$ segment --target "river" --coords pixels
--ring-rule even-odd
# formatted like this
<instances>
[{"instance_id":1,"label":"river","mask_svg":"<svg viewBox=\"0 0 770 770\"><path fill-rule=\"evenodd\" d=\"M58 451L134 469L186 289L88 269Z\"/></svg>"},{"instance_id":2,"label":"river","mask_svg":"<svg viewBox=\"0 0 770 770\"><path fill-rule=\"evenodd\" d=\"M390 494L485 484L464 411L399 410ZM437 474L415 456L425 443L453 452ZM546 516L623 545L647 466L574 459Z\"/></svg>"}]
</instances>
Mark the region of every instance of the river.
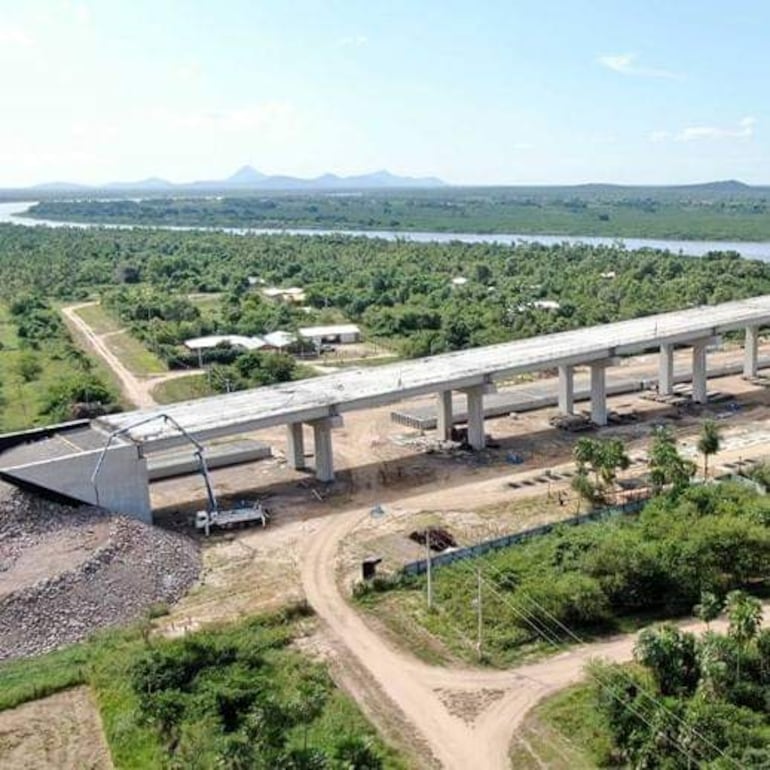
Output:
<instances>
[{"instance_id":1,"label":"river","mask_svg":"<svg viewBox=\"0 0 770 770\"><path fill-rule=\"evenodd\" d=\"M648 248L666 250L691 256L702 256L712 251L734 251L746 258L770 262L770 242L749 242L707 241L585 236L500 234L345 230L323 230L295 228L278 229L193 226L162 226L83 223L37 219L19 216L36 202L32 201L21 202L0 202L0 224L11 223L16 225L85 228L100 227L112 229L160 229L174 231L202 231L223 232L241 235L282 234L309 236L340 234L361 237L411 241L421 243L431 242L446 243L456 241L467 243L514 244L522 242L531 243L538 242L548 245L562 243L598 245L622 244L629 250Z\"/></svg>"}]
</instances>

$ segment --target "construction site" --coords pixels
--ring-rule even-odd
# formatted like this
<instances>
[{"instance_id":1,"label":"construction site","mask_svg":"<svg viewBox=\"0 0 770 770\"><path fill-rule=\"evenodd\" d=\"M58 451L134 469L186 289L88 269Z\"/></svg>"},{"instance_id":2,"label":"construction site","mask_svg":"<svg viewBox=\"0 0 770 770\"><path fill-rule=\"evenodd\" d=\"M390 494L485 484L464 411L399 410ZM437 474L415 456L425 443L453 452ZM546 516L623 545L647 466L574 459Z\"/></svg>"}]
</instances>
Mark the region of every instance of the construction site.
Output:
<instances>
[{"instance_id":1,"label":"construction site","mask_svg":"<svg viewBox=\"0 0 770 770\"><path fill-rule=\"evenodd\" d=\"M156 621L156 631L173 635L297 601L308 602L322 622L307 649L330 664L334 676L355 698L388 740L406 752L415 767L508 768L512 741L530 709L546 695L579 680L586 659L600 654L619 661L630 658L633 639L611 640L503 672L467 665L434 639L398 637L388 625L350 604L350 594L366 568L388 575L425 556L427 546L413 533L440 528L460 548L575 516L586 508L572 488L574 443L584 434L622 439L632 463L619 477L617 503L645 488L649 439L657 426L670 426L685 457L695 458L698 431L706 418L720 423L722 442L711 474L738 475L770 455L770 381L762 376L770 351L755 330L770 318L768 298L758 298L743 315L718 328L719 313L709 308L707 328L689 332L680 325L666 337L662 319L653 328L669 347L650 352L650 332L643 332L628 352L614 330L611 344L594 330L581 330L584 350L570 342L555 358L507 359L496 374L487 360L478 372L461 368L457 356L430 370L447 378L446 388L410 379L422 362L390 366L347 394L356 410L343 405L337 380L357 376L351 372L303 382L301 388L267 388L221 399L216 412L197 402L107 417L97 424L77 424L5 440L0 463L0 659L35 654L81 639L98 627L127 623L161 602L169 611ZM428 645L444 665L432 665L414 655L416 645ZM750 325L747 342L717 336ZM241 405L248 417L237 417L227 403Z\"/></svg>"}]
</instances>

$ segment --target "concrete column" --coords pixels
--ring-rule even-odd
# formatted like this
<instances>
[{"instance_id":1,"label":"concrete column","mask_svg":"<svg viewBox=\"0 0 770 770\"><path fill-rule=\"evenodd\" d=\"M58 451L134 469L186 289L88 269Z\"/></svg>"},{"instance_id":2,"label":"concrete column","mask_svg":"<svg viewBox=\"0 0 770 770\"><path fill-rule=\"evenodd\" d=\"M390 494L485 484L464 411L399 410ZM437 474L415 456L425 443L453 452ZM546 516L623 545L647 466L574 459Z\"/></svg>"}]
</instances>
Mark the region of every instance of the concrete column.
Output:
<instances>
[{"instance_id":1,"label":"concrete column","mask_svg":"<svg viewBox=\"0 0 770 770\"><path fill-rule=\"evenodd\" d=\"M467 397L468 429L468 442L473 449L482 450L485 446L484 411L483 406L483 396L485 388L481 385L465 389Z\"/></svg>"},{"instance_id":2,"label":"concrete column","mask_svg":"<svg viewBox=\"0 0 770 770\"><path fill-rule=\"evenodd\" d=\"M743 376L748 379L756 377L758 372L758 327L753 326L751 327L746 327L745 333L744 356Z\"/></svg>"},{"instance_id":3,"label":"concrete column","mask_svg":"<svg viewBox=\"0 0 770 770\"><path fill-rule=\"evenodd\" d=\"M287 426L287 450L286 455L287 461L292 468L300 470L305 468L304 436L302 423L289 423Z\"/></svg>"},{"instance_id":4,"label":"concrete column","mask_svg":"<svg viewBox=\"0 0 770 770\"><path fill-rule=\"evenodd\" d=\"M658 391L660 395L671 395L673 391L673 383L674 361L673 356L674 346L670 344L662 344L660 347L659 360Z\"/></svg>"},{"instance_id":5,"label":"concrete column","mask_svg":"<svg viewBox=\"0 0 770 770\"><path fill-rule=\"evenodd\" d=\"M437 395L437 436L439 440L450 440L453 423L452 398L452 391L440 391Z\"/></svg>"},{"instance_id":6,"label":"concrete column","mask_svg":"<svg viewBox=\"0 0 770 770\"><path fill-rule=\"evenodd\" d=\"M706 351L708 340L701 340L693 343L692 352L692 398L695 403L704 404L707 402L707 368Z\"/></svg>"},{"instance_id":7,"label":"concrete column","mask_svg":"<svg viewBox=\"0 0 770 770\"><path fill-rule=\"evenodd\" d=\"M591 419L596 425L603 426L607 425L606 380L605 382L606 363L602 362L590 364L591 417Z\"/></svg>"},{"instance_id":8,"label":"concrete column","mask_svg":"<svg viewBox=\"0 0 770 770\"><path fill-rule=\"evenodd\" d=\"M321 419L312 422L314 437L315 469L317 480L325 482L330 482L334 480L333 455L331 433L332 423L330 419Z\"/></svg>"},{"instance_id":9,"label":"concrete column","mask_svg":"<svg viewBox=\"0 0 770 770\"><path fill-rule=\"evenodd\" d=\"M560 365L558 368L558 407L561 414L570 415L574 414L574 367L569 365Z\"/></svg>"}]
</instances>

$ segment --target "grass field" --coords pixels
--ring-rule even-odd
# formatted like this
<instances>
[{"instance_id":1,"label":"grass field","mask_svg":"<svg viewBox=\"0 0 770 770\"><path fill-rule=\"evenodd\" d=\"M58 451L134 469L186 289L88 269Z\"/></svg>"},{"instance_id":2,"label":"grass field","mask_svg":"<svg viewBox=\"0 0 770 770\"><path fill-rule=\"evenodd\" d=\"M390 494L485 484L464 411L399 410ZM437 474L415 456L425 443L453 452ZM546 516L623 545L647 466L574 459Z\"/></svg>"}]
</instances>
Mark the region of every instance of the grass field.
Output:
<instances>
[{"instance_id":1,"label":"grass field","mask_svg":"<svg viewBox=\"0 0 770 770\"><path fill-rule=\"evenodd\" d=\"M597 715L593 705L592 686L583 684L564 691L541 702L528 716L515 736L511 750L511 765L519 770L596 770L600 767L610 770L615 766L606 763L610 755L611 738Z\"/></svg>"},{"instance_id":2,"label":"grass field","mask_svg":"<svg viewBox=\"0 0 770 770\"><path fill-rule=\"evenodd\" d=\"M152 397L160 404L168 404L207 396L214 394L208 383L207 375L202 374L193 374L186 377L182 377L161 383L152 390Z\"/></svg>"},{"instance_id":3,"label":"grass field","mask_svg":"<svg viewBox=\"0 0 770 770\"><path fill-rule=\"evenodd\" d=\"M101 304L94 304L79 308L76 312L91 328L98 335L119 331L124 326L106 311Z\"/></svg>"},{"instance_id":4,"label":"grass field","mask_svg":"<svg viewBox=\"0 0 770 770\"><path fill-rule=\"evenodd\" d=\"M164 373L168 371L164 363L153 353L146 348L126 330L111 335L103 340L109 348L121 361L127 369L137 376L145 376Z\"/></svg>"},{"instance_id":5,"label":"grass field","mask_svg":"<svg viewBox=\"0 0 770 770\"><path fill-rule=\"evenodd\" d=\"M0 431L12 431L51 421L44 414L49 389L67 379L82 374L82 369L65 343L58 341L42 344L36 349L22 347L6 305L0 303L0 408ZM24 377L22 371L26 366L34 376Z\"/></svg>"}]
</instances>

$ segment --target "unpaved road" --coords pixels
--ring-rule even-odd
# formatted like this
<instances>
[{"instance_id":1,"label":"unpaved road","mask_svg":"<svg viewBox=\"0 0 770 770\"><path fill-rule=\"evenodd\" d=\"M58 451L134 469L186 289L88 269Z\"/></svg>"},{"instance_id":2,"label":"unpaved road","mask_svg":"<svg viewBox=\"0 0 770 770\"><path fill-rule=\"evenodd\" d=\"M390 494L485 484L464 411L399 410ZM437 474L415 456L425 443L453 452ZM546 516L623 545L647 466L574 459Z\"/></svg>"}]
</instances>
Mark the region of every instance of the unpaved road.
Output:
<instances>
[{"instance_id":1,"label":"unpaved road","mask_svg":"<svg viewBox=\"0 0 770 770\"><path fill-rule=\"evenodd\" d=\"M636 635L620 636L601 643L577 646L541 662L525 665L506 671L442 668L427 665L389 643L368 626L343 595L338 584L337 553L339 545L369 511L368 507L327 518L306 545L302 560L301 578L307 599L336 639L374 679L393 706L401 712L401 720L411 724L426 742L440 766L449 770L507 770L510 766L509 749L513 734L531 708L543 698L584 678L584 667L587 661L597 657L620 663L631 659ZM454 505L462 505L465 490L453 490ZM682 624L689 630L700 630L702 625L694 621ZM399 504L410 507L411 499L402 499Z\"/></svg>"},{"instance_id":2,"label":"unpaved road","mask_svg":"<svg viewBox=\"0 0 770 770\"><path fill-rule=\"evenodd\" d=\"M92 301L69 306L62 308L62 312L69 323L81 335L85 342L110 368L118 380L124 397L137 408L151 408L158 405L152 395L153 389L163 382L168 380L200 373L200 370L188 370L144 377L140 377L131 372L111 350L104 340L117 332L109 332L98 335L77 311L85 307L94 306L100 303Z\"/></svg>"},{"instance_id":3,"label":"unpaved road","mask_svg":"<svg viewBox=\"0 0 770 770\"><path fill-rule=\"evenodd\" d=\"M4 711L0 712L0 766L5 770L112 770L113 764L103 735L100 717L90 692L87 687L77 687L72 689Z\"/></svg>"}]
</instances>

